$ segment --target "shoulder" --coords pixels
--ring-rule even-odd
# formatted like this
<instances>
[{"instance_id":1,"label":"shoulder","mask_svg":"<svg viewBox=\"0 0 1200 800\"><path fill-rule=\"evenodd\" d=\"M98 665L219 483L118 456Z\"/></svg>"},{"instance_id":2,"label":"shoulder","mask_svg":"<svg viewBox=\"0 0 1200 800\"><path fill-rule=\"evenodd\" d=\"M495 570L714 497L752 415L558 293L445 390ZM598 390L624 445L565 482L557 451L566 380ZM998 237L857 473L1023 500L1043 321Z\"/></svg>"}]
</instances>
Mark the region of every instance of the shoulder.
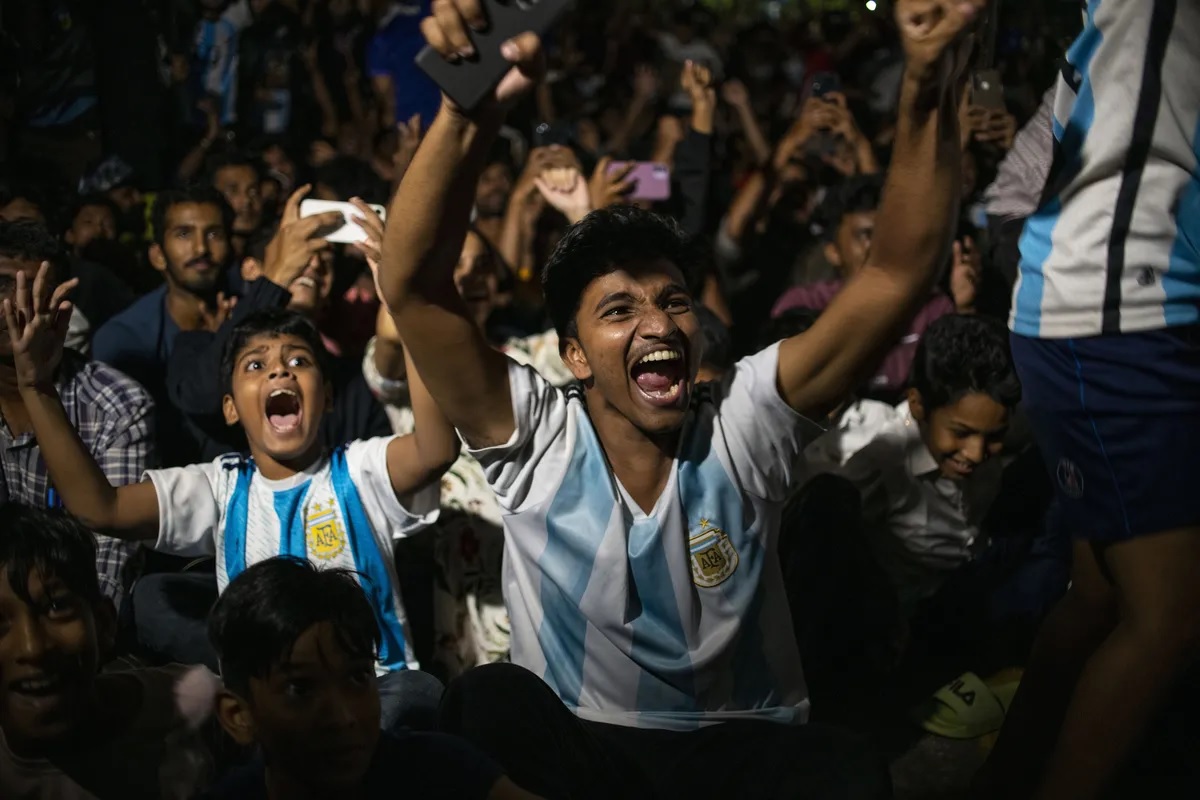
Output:
<instances>
[{"instance_id":1,"label":"shoulder","mask_svg":"<svg viewBox=\"0 0 1200 800\"><path fill-rule=\"evenodd\" d=\"M823 310L842 288L842 281L824 281L815 283L792 287L781 296L772 309L772 316L778 316L787 311L798 308L802 308L818 311Z\"/></svg>"},{"instance_id":2,"label":"shoulder","mask_svg":"<svg viewBox=\"0 0 1200 800\"><path fill-rule=\"evenodd\" d=\"M129 419L142 416L154 408L154 402L148 391L139 383L114 367L99 361L87 361L68 379L78 402L82 402L88 414L94 417Z\"/></svg>"},{"instance_id":3,"label":"shoulder","mask_svg":"<svg viewBox=\"0 0 1200 800\"><path fill-rule=\"evenodd\" d=\"M93 348L99 358L103 349L110 347L131 350L145 349L142 345L147 339L145 328L147 322L162 315L162 303L165 288L160 288L136 300L127 308L110 319L96 331L93 341Z\"/></svg>"}]
</instances>

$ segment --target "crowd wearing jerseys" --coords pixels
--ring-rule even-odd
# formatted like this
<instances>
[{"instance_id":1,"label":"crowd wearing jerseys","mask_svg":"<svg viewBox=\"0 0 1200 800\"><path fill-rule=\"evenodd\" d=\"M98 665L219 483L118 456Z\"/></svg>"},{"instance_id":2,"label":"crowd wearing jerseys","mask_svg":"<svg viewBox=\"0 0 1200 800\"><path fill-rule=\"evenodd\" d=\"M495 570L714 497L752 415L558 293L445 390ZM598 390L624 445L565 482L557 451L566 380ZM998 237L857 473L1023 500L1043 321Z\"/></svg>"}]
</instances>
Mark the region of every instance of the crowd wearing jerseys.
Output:
<instances>
[{"instance_id":1,"label":"crowd wearing jerseys","mask_svg":"<svg viewBox=\"0 0 1200 800\"><path fill-rule=\"evenodd\" d=\"M14 798L743 798L1065 798L1183 796L1200 783L1187 753L1199 744L1178 711L1194 707L1194 647L1200 635L1200 506L1193 501L1200 433L1200 199L1200 10L1184 1L1093 0L1062 10L971 0L895 0L865 5L580 2L548 33L492 43L512 68L476 108L458 106L413 61L423 46L452 63L472 62L493 5L477 0L114 0L104 16L83 0L0 3L0 57L20 79L0 88L0 507L0 798Z\"/></svg>"}]
</instances>

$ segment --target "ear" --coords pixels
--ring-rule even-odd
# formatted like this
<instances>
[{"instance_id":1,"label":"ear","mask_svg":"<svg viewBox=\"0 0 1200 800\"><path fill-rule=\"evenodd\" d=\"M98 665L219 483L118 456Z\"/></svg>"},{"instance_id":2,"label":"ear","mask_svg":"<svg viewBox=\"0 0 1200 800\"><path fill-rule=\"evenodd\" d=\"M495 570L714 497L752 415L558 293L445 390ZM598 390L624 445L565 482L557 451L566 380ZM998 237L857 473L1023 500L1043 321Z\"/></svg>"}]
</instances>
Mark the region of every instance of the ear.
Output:
<instances>
[{"instance_id":1,"label":"ear","mask_svg":"<svg viewBox=\"0 0 1200 800\"><path fill-rule=\"evenodd\" d=\"M167 268L167 261L161 247L158 243L152 243L148 251L148 257L151 264L157 271L165 272Z\"/></svg>"},{"instance_id":2,"label":"ear","mask_svg":"<svg viewBox=\"0 0 1200 800\"><path fill-rule=\"evenodd\" d=\"M243 747L252 745L256 742L253 716L248 704L240 697L227 689L223 689L217 694L216 705L217 718L221 726L231 738Z\"/></svg>"},{"instance_id":3,"label":"ear","mask_svg":"<svg viewBox=\"0 0 1200 800\"><path fill-rule=\"evenodd\" d=\"M237 411L231 394L227 394L223 397L222 406L223 414L225 419L226 425L231 427L238 424L240 420L239 415Z\"/></svg>"},{"instance_id":4,"label":"ear","mask_svg":"<svg viewBox=\"0 0 1200 800\"><path fill-rule=\"evenodd\" d=\"M241 267L241 273L243 280L248 283L257 280L264 274L261 263L256 258L250 257L246 257L242 260Z\"/></svg>"},{"instance_id":5,"label":"ear","mask_svg":"<svg viewBox=\"0 0 1200 800\"><path fill-rule=\"evenodd\" d=\"M907 392L907 398L911 415L917 422L926 422L926 409L920 392L914 388L910 388Z\"/></svg>"},{"instance_id":6,"label":"ear","mask_svg":"<svg viewBox=\"0 0 1200 800\"><path fill-rule=\"evenodd\" d=\"M842 264L840 253L834 242L828 242L824 244L823 252L824 256L831 266L840 268Z\"/></svg>"},{"instance_id":7,"label":"ear","mask_svg":"<svg viewBox=\"0 0 1200 800\"><path fill-rule=\"evenodd\" d=\"M117 634L117 613L116 608L112 600L105 596L94 606L93 611L97 642L101 663L107 663L112 657L115 651Z\"/></svg>"},{"instance_id":8,"label":"ear","mask_svg":"<svg viewBox=\"0 0 1200 800\"><path fill-rule=\"evenodd\" d=\"M585 353L577 338L568 338L562 345L561 359L577 380L585 382L592 378L592 371Z\"/></svg>"}]
</instances>

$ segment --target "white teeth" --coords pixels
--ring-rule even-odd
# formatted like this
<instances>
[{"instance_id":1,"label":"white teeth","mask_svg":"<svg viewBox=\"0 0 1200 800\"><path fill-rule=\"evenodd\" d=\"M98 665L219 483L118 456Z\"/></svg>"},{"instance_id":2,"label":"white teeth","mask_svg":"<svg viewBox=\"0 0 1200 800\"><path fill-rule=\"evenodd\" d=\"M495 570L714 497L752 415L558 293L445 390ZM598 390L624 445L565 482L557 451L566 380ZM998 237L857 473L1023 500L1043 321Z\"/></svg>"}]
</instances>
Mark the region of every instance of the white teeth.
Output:
<instances>
[{"instance_id":1,"label":"white teeth","mask_svg":"<svg viewBox=\"0 0 1200 800\"><path fill-rule=\"evenodd\" d=\"M305 286L316 290L316 283L311 277L303 276L293 281L293 286Z\"/></svg>"},{"instance_id":2,"label":"white teeth","mask_svg":"<svg viewBox=\"0 0 1200 800\"><path fill-rule=\"evenodd\" d=\"M269 396L271 398L284 395L297 396L296 392L286 389L277 389L272 392Z\"/></svg>"},{"instance_id":3,"label":"white teeth","mask_svg":"<svg viewBox=\"0 0 1200 800\"><path fill-rule=\"evenodd\" d=\"M678 351L670 350L654 351L648 354L639 360L638 364L645 363L675 360L681 359L682 355Z\"/></svg>"}]
</instances>

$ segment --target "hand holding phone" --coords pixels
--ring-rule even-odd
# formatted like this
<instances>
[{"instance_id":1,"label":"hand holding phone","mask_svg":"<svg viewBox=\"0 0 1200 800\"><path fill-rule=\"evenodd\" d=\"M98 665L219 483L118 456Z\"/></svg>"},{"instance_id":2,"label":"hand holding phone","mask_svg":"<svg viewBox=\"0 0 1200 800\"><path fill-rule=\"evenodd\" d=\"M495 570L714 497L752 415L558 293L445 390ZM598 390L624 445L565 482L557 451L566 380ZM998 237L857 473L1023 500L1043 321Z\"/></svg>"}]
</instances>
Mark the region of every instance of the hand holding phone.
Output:
<instances>
[{"instance_id":1,"label":"hand holding phone","mask_svg":"<svg viewBox=\"0 0 1200 800\"><path fill-rule=\"evenodd\" d=\"M632 190L628 195L628 199L660 202L671 198L670 170L665 164L650 162L614 162L608 166L608 174L625 171L624 181L632 185Z\"/></svg>"},{"instance_id":2,"label":"hand holding phone","mask_svg":"<svg viewBox=\"0 0 1200 800\"><path fill-rule=\"evenodd\" d=\"M499 87L497 99L503 102L525 93L536 77L523 71L513 72L515 63L532 55L518 50L506 53L501 51L522 34L533 33L540 39L571 5L571 0L477 0L482 13L468 18L462 13L462 0L447 0L444 11L437 16L429 18L422 27L429 45L417 56L416 64L431 77L454 104L468 112L475 110ZM502 84L506 76L513 76L512 85Z\"/></svg>"},{"instance_id":3,"label":"hand holding phone","mask_svg":"<svg viewBox=\"0 0 1200 800\"><path fill-rule=\"evenodd\" d=\"M300 218L302 219L319 215L336 213L341 214L344 223L320 237L328 242L352 244L367 241L367 234L355 220L360 213L354 205L348 202L313 200L304 200L300 206ZM369 206L382 219L386 220L386 209L378 204Z\"/></svg>"}]
</instances>

